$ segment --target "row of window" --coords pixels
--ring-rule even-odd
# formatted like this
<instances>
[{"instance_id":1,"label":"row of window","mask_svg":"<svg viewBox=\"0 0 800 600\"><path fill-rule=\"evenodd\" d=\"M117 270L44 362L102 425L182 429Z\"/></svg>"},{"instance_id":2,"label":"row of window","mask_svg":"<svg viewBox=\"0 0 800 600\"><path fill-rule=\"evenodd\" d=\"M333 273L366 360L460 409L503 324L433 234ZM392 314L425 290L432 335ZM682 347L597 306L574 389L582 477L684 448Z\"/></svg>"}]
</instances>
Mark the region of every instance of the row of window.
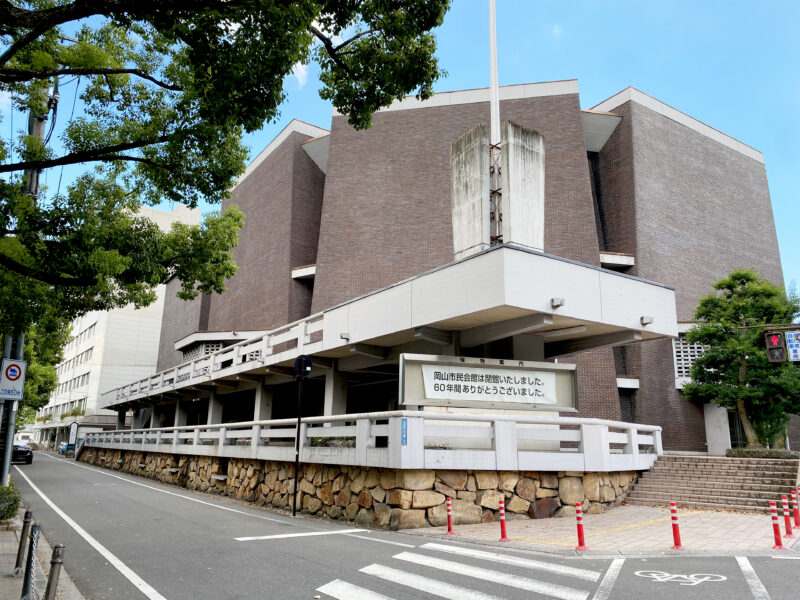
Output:
<instances>
[{"instance_id":1,"label":"row of window","mask_svg":"<svg viewBox=\"0 0 800 600\"><path fill-rule=\"evenodd\" d=\"M37 410L37 416L41 416L45 414L49 414L54 418L59 418L61 415L69 413L76 409L82 411L86 411L86 397L68 402L55 406L44 407Z\"/></svg>"},{"instance_id":2,"label":"row of window","mask_svg":"<svg viewBox=\"0 0 800 600\"><path fill-rule=\"evenodd\" d=\"M92 358L93 352L93 348L88 349L70 360L63 363L57 368L57 374L60 376L67 371L75 368L75 367L88 361Z\"/></svg>"},{"instance_id":3,"label":"row of window","mask_svg":"<svg viewBox=\"0 0 800 600\"><path fill-rule=\"evenodd\" d=\"M90 373L87 372L81 375L61 384L56 388L55 393L58 394L64 393L84 386L88 384L89 380Z\"/></svg>"},{"instance_id":4,"label":"row of window","mask_svg":"<svg viewBox=\"0 0 800 600\"><path fill-rule=\"evenodd\" d=\"M73 348L74 348L82 343L86 340L94 336L96 328L96 322L90 326L86 328L77 335L72 338L65 346L65 352Z\"/></svg>"}]
</instances>

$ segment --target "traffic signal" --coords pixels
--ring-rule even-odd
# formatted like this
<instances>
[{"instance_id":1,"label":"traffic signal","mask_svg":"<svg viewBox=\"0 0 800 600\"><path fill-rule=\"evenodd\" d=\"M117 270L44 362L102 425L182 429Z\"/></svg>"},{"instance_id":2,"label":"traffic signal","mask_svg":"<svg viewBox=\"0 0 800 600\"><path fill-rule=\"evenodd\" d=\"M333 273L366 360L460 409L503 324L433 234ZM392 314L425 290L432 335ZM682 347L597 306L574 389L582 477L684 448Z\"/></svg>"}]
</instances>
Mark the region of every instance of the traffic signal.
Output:
<instances>
[{"instance_id":1,"label":"traffic signal","mask_svg":"<svg viewBox=\"0 0 800 600\"><path fill-rule=\"evenodd\" d=\"M786 348L784 334L781 332L770 332L765 335L766 344L769 361L774 363L785 362L787 359Z\"/></svg>"}]
</instances>

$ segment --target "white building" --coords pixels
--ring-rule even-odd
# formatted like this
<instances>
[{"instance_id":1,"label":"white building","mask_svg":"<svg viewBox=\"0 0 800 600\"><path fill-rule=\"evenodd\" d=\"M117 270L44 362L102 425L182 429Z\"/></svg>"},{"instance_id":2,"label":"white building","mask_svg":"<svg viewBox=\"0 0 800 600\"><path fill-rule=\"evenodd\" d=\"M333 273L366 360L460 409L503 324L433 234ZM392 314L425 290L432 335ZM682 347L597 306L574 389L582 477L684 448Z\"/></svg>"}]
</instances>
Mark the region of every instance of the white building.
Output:
<instances>
[{"instance_id":1,"label":"white building","mask_svg":"<svg viewBox=\"0 0 800 600\"><path fill-rule=\"evenodd\" d=\"M115 412L98 408L98 401L101 394L136 379L149 376L155 372L166 285L157 287L157 300L147 307L136 309L131 305L106 312L91 312L71 322L73 336L64 349L64 360L57 366L58 384L47 405L37 411L35 441L57 447L58 443L67 439L70 424L76 420L79 424L79 437L88 432L117 427L117 417ZM139 214L148 217L165 231L178 221L192 225L201 223L201 211L178 205L170 212L141 207Z\"/></svg>"}]
</instances>

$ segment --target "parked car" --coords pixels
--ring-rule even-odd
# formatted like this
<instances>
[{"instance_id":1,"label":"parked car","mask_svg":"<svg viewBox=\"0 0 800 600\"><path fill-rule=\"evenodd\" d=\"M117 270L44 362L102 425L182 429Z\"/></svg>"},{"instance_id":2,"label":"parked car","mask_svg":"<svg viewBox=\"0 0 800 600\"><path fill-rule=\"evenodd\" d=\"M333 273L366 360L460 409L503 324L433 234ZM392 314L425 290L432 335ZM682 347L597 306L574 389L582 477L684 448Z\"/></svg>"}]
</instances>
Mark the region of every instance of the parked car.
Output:
<instances>
[{"instance_id":1,"label":"parked car","mask_svg":"<svg viewBox=\"0 0 800 600\"><path fill-rule=\"evenodd\" d=\"M30 447L25 444L14 444L13 448L12 457L12 462L23 462L27 464L31 464L33 459L33 452Z\"/></svg>"}]
</instances>

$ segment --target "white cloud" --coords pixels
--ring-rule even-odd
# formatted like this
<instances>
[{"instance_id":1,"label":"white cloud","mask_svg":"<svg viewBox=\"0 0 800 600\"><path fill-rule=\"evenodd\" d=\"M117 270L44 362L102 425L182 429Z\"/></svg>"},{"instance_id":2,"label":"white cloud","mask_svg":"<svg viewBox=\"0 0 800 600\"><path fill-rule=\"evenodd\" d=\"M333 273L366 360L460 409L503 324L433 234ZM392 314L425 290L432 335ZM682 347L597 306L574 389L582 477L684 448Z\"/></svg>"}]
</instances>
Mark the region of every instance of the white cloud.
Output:
<instances>
[{"instance_id":1,"label":"white cloud","mask_svg":"<svg viewBox=\"0 0 800 600\"><path fill-rule=\"evenodd\" d=\"M293 66L292 70L292 74L296 79L298 84L298 88L301 89L304 87L307 81L308 73L308 66L299 62Z\"/></svg>"},{"instance_id":2,"label":"white cloud","mask_svg":"<svg viewBox=\"0 0 800 600\"><path fill-rule=\"evenodd\" d=\"M552 28L551 32L554 38L557 40L561 39L564 33L564 30L562 26L558 24L554 24Z\"/></svg>"}]
</instances>

